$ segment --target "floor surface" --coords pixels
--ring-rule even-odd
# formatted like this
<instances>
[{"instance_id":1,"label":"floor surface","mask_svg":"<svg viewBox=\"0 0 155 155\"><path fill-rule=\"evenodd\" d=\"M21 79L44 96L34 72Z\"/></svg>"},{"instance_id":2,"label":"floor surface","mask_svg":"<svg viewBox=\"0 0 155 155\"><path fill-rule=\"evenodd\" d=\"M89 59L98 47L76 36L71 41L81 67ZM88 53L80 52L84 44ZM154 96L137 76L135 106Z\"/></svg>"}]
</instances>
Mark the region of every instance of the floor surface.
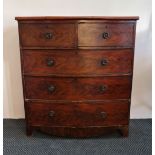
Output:
<instances>
[{"instance_id":1,"label":"floor surface","mask_svg":"<svg viewBox=\"0 0 155 155\"><path fill-rule=\"evenodd\" d=\"M4 143L3 141L4 149L4 155L152 155L152 119L132 119L130 122L129 138L124 138L120 136L120 135L116 133L108 136L104 136L99 138L77 139L61 138L55 137L35 131L31 137L27 137L25 134L25 123L23 119L16 120L14 119L4 119Z\"/></svg>"}]
</instances>

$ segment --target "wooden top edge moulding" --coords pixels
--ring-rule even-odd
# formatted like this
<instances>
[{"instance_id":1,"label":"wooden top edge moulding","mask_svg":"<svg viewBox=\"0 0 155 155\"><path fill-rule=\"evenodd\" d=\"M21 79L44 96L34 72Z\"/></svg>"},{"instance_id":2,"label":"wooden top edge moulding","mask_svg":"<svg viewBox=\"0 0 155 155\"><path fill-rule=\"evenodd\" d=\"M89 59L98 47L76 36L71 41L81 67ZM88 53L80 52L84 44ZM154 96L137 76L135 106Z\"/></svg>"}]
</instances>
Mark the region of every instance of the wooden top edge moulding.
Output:
<instances>
[{"instance_id":1,"label":"wooden top edge moulding","mask_svg":"<svg viewBox=\"0 0 155 155\"><path fill-rule=\"evenodd\" d=\"M20 21L20 20L24 21L22 20L82 20L80 19L85 20L93 20L91 19L98 20L138 20L139 18L139 16L120 16L122 17L116 16L34 16L28 17L24 16L22 17L15 17L15 19Z\"/></svg>"}]
</instances>

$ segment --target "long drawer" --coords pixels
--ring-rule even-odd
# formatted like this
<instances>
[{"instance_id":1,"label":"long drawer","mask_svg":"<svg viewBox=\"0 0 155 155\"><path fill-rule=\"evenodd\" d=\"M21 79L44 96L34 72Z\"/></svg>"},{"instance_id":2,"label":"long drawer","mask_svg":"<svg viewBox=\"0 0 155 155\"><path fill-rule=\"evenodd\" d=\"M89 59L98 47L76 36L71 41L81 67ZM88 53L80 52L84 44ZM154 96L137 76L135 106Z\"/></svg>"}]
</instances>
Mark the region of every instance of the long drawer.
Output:
<instances>
[{"instance_id":1,"label":"long drawer","mask_svg":"<svg viewBox=\"0 0 155 155\"><path fill-rule=\"evenodd\" d=\"M114 99L126 99L130 98L131 88L131 76L106 77L98 78L99 77L91 78L64 78L58 77L54 78L46 77L33 77L25 76L24 80L26 97L28 99L35 99L56 100L93 100Z\"/></svg>"},{"instance_id":2,"label":"long drawer","mask_svg":"<svg viewBox=\"0 0 155 155\"><path fill-rule=\"evenodd\" d=\"M72 126L77 127L98 126L105 126L124 125L128 125L129 117L129 103L126 99L126 101L113 101L97 103L96 102L91 104L87 103L78 104L76 103L69 104L63 103L56 104L48 103L27 103L26 107L27 106L29 113L27 118L29 123L35 126Z\"/></svg>"},{"instance_id":3,"label":"long drawer","mask_svg":"<svg viewBox=\"0 0 155 155\"><path fill-rule=\"evenodd\" d=\"M120 50L23 50L23 70L24 74L33 75L40 75L44 76L51 75L74 75L76 76L81 75L85 76L86 75L93 75L118 74L131 74L132 72L133 56L133 51L130 49L124 49Z\"/></svg>"}]
</instances>

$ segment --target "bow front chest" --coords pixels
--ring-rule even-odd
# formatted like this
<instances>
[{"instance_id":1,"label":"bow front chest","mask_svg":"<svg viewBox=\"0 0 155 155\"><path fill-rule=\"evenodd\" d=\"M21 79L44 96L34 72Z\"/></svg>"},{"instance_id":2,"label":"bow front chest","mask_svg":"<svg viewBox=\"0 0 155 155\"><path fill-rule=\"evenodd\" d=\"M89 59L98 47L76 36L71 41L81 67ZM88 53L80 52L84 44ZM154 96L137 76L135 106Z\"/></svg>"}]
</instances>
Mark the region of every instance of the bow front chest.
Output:
<instances>
[{"instance_id":1,"label":"bow front chest","mask_svg":"<svg viewBox=\"0 0 155 155\"><path fill-rule=\"evenodd\" d=\"M117 130L124 136L128 135L129 120L130 114L130 104L132 84L133 66L135 39L136 21L139 17L17 17L14 19L18 20L20 47L24 101L27 135L31 135L34 128L45 132L57 136L80 137L100 136L102 134Z\"/></svg>"}]
</instances>

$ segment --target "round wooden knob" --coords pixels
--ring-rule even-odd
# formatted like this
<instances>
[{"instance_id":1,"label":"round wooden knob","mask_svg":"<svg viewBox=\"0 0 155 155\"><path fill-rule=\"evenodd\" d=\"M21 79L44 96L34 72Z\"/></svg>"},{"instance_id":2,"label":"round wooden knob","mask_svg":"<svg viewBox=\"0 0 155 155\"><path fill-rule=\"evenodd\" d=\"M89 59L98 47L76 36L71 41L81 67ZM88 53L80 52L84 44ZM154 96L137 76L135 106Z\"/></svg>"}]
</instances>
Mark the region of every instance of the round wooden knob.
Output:
<instances>
[{"instance_id":1,"label":"round wooden knob","mask_svg":"<svg viewBox=\"0 0 155 155\"><path fill-rule=\"evenodd\" d=\"M101 65L104 66L106 66L108 64L108 60L104 59L101 60Z\"/></svg>"},{"instance_id":2,"label":"round wooden knob","mask_svg":"<svg viewBox=\"0 0 155 155\"><path fill-rule=\"evenodd\" d=\"M49 87L48 85L48 91L50 92L54 92L55 90L55 86L54 85L50 85Z\"/></svg>"},{"instance_id":3,"label":"round wooden knob","mask_svg":"<svg viewBox=\"0 0 155 155\"><path fill-rule=\"evenodd\" d=\"M52 33L47 32L46 34L45 32L45 38L48 39L52 39L53 36Z\"/></svg>"},{"instance_id":4,"label":"round wooden knob","mask_svg":"<svg viewBox=\"0 0 155 155\"><path fill-rule=\"evenodd\" d=\"M105 92L107 90L107 86L103 85L99 86L99 91L101 92Z\"/></svg>"},{"instance_id":5,"label":"round wooden knob","mask_svg":"<svg viewBox=\"0 0 155 155\"><path fill-rule=\"evenodd\" d=\"M54 111L50 111L48 114L49 117L53 117L55 114L55 112Z\"/></svg>"},{"instance_id":6,"label":"round wooden knob","mask_svg":"<svg viewBox=\"0 0 155 155\"><path fill-rule=\"evenodd\" d=\"M53 60L49 58L48 60L47 58L47 66L51 67L52 66L54 65L54 60Z\"/></svg>"},{"instance_id":7,"label":"round wooden knob","mask_svg":"<svg viewBox=\"0 0 155 155\"><path fill-rule=\"evenodd\" d=\"M104 120L107 116L107 113L105 112L101 112L100 115Z\"/></svg>"},{"instance_id":8,"label":"round wooden knob","mask_svg":"<svg viewBox=\"0 0 155 155\"><path fill-rule=\"evenodd\" d=\"M107 32L103 32L102 37L104 39L108 39L109 37L109 33Z\"/></svg>"}]
</instances>

